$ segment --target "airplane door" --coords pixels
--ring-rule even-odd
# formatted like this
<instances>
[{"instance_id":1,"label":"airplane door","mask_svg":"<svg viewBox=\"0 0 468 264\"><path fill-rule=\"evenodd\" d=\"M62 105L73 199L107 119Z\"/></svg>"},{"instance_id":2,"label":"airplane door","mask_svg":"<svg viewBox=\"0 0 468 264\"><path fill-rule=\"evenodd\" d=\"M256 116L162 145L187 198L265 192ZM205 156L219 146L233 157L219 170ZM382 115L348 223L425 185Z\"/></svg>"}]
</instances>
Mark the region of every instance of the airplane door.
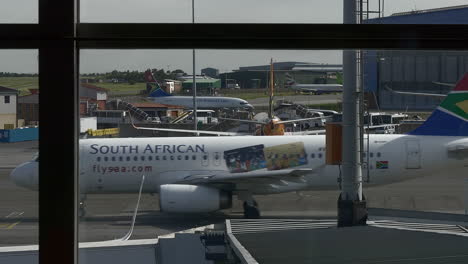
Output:
<instances>
[{"instance_id":1,"label":"airplane door","mask_svg":"<svg viewBox=\"0 0 468 264\"><path fill-rule=\"evenodd\" d=\"M206 166L205 167L209 165L209 154L207 153L203 153L201 160L201 161L202 166Z\"/></svg>"},{"instance_id":2,"label":"airplane door","mask_svg":"<svg viewBox=\"0 0 468 264\"><path fill-rule=\"evenodd\" d=\"M214 152L213 155L213 162L215 166L220 166L221 162L221 156L219 152Z\"/></svg>"},{"instance_id":3,"label":"airplane door","mask_svg":"<svg viewBox=\"0 0 468 264\"><path fill-rule=\"evenodd\" d=\"M410 140L406 141L406 169L420 169L421 167L421 162L420 164L421 157L419 141L417 140Z\"/></svg>"}]
</instances>

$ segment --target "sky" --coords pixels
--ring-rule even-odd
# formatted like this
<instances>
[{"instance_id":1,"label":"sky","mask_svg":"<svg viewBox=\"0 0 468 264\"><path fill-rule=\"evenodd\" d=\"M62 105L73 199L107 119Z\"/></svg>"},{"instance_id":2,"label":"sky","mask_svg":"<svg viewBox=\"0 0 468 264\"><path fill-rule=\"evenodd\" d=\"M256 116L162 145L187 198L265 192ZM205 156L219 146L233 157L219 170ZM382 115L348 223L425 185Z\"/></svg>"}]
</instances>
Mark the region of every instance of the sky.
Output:
<instances>
[{"instance_id":1,"label":"sky","mask_svg":"<svg viewBox=\"0 0 468 264\"><path fill-rule=\"evenodd\" d=\"M343 0L288 0L195 0L195 23L342 23L342 6ZM191 0L81 0L80 18L81 22L159 23L163 22L176 23L188 23L192 21ZM81 73L102 72L108 72L114 70L137 70L142 71L147 68L182 69L191 74L192 57L191 50L82 50L80 59L81 63L80 68ZM240 66L259 65L267 64L272 57L275 61L297 61L321 63L341 63L341 51L317 51L211 50L197 50L196 68L198 73L200 68L209 67L219 68L221 72L232 71ZM38 23L38 0L0 0L0 23ZM0 50L0 72L13 72L30 73L37 72L37 51L31 50ZM384 11L386 16L396 12L408 11L467 4L467 0L386 0ZM372 10L376 5L378 0L369 0Z\"/></svg>"}]
</instances>

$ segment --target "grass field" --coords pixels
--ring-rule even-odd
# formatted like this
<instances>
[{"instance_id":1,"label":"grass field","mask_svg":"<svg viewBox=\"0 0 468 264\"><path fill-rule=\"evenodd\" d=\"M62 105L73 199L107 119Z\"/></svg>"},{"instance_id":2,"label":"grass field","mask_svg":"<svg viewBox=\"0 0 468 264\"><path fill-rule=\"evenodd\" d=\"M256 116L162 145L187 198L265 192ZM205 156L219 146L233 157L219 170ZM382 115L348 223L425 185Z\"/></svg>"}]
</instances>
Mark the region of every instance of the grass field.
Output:
<instances>
[{"instance_id":1,"label":"grass field","mask_svg":"<svg viewBox=\"0 0 468 264\"><path fill-rule=\"evenodd\" d=\"M146 83L137 83L133 84L123 83L92 83L92 85L108 89L111 96L120 96L118 95L126 96L139 95L141 90L146 90ZM2 86L19 90L21 96L29 94L28 88L39 88L38 77L0 77L0 86ZM221 96L236 97L247 100L258 98L267 97L266 89L247 89L237 90L221 89L220 94ZM290 91L276 91L274 96L283 96L294 95L294 92Z\"/></svg>"},{"instance_id":2,"label":"grass field","mask_svg":"<svg viewBox=\"0 0 468 264\"><path fill-rule=\"evenodd\" d=\"M1 77L0 80L0 86L19 90L21 96L24 95L29 94L28 88L29 89L35 89L39 88L38 77Z\"/></svg>"}]
</instances>

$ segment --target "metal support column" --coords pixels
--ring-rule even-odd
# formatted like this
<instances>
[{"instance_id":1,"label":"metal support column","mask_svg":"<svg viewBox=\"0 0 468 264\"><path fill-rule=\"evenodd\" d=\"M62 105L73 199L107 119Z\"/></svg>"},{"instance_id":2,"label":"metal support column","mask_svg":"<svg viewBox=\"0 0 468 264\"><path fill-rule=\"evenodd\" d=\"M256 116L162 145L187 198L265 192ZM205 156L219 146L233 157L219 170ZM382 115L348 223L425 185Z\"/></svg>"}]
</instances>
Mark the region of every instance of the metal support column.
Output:
<instances>
[{"instance_id":1,"label":"metal support column","mask_svg":"<svg viewBox=\"0 0 468 264\"><path fill-rule=\"evenodd\" d=\"M343 102L343 146L347 146L343 150L342 164L343 168L342 187L341 193L338 202L338 226L366 225L367 213L366 204L362 194L362 177L360 147L359 108L359 90L357 84L357 58L355 50L345 50L343 53L343 77L344 81ZM357 15L356 10L357 4L356 0L344 0L344 24L356 24Z\"/></svg>"}]
</instances>

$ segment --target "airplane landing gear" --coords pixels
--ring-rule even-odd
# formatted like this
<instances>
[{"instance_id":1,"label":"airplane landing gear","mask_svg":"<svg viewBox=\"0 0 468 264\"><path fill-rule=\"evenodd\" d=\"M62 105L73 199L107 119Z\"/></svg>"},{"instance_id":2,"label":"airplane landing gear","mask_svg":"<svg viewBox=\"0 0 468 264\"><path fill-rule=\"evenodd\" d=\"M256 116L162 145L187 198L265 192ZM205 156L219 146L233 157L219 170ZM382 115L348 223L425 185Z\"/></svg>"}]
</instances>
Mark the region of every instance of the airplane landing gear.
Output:
<instances>
[{"instance_id":1,"label":"airplane landing gear","mask_svg":"<svg viewBox=\"0 0 468 264\"><path fill-rule=\"evenodd\" d=\"M260 218L260 211L259 211L257 202L254 200L250 200L252 201L244 201L243 204L244 214L244 218L249 219L256 219Z\"/></svg>"}]
</instances>

